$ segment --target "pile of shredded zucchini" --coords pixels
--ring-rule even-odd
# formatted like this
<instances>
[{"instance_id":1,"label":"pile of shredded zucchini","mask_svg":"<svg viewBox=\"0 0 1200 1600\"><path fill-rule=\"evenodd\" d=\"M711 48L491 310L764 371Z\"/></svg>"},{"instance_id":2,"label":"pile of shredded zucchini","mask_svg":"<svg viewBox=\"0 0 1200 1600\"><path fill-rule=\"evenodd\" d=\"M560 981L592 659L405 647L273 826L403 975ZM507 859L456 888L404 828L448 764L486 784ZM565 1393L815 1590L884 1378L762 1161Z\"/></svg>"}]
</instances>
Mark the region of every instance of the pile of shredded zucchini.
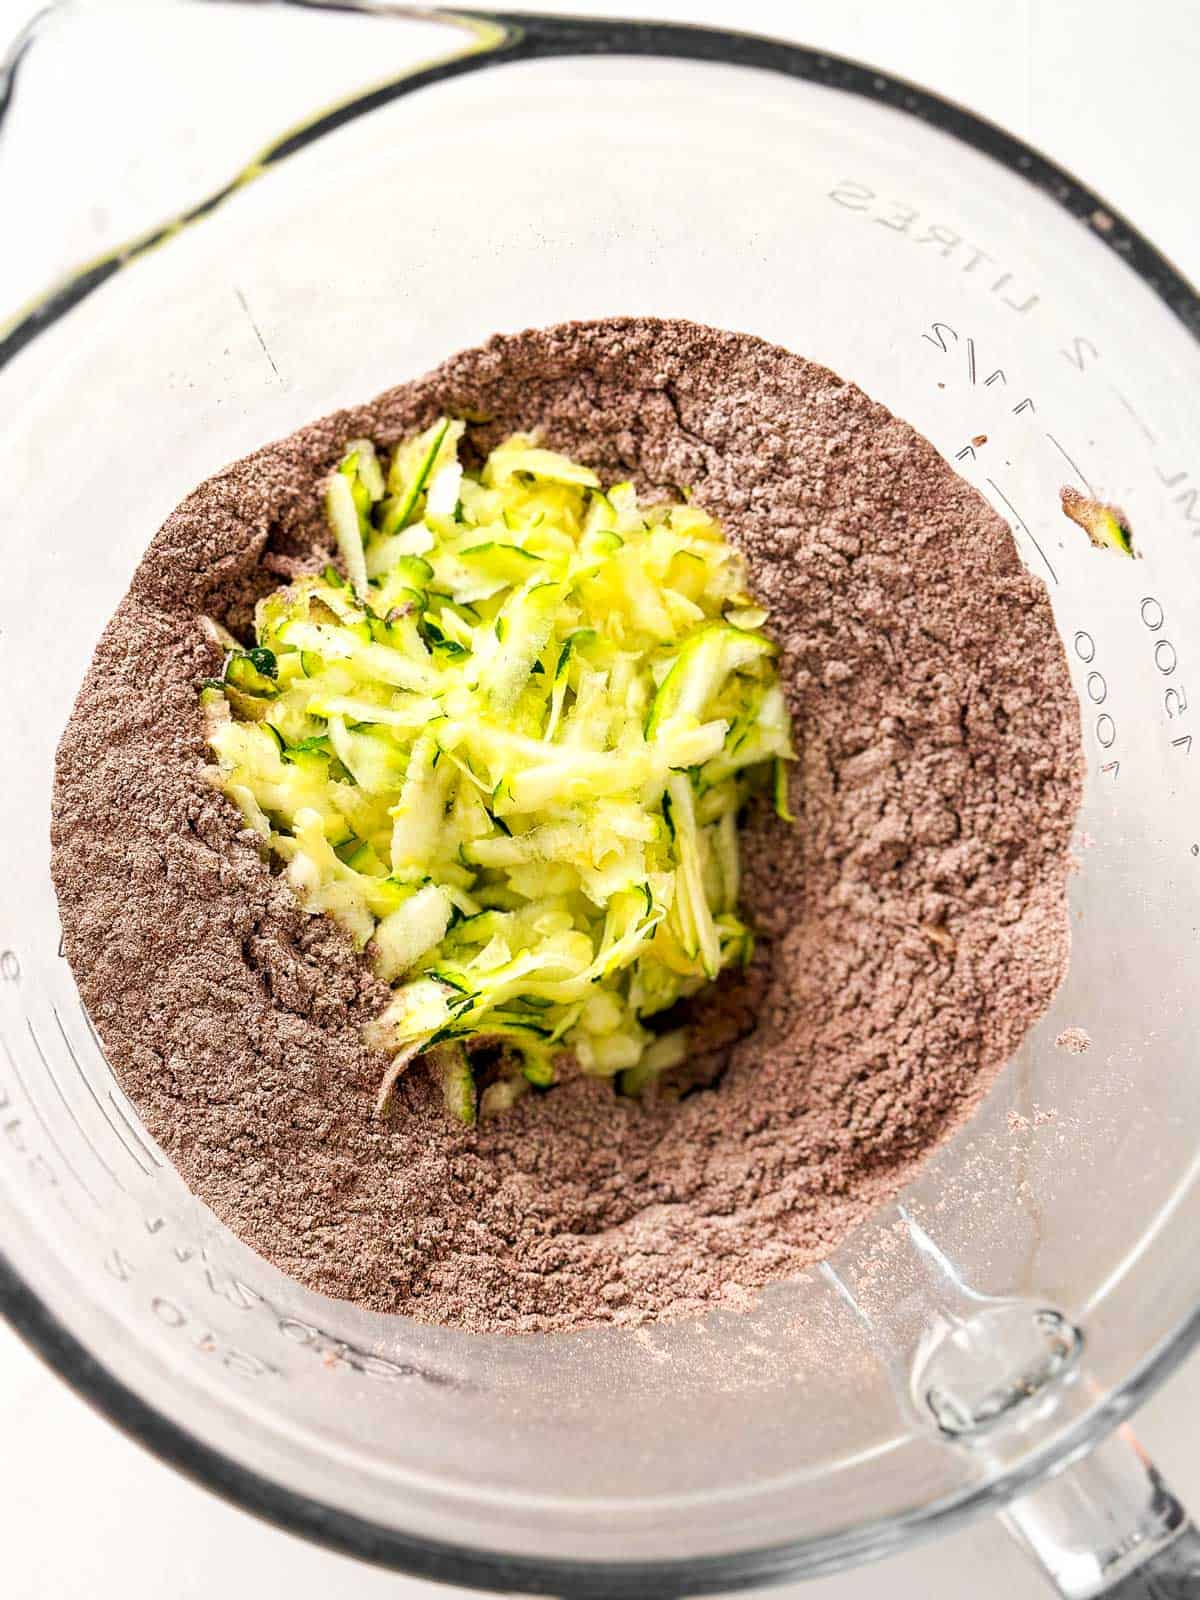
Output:
<instances>
[{"instance_id":1,"label":"pile of shredded zucchini","mask_svg":"<svg viewBox=\"0 0 1200 1600\"><path fill-rule=\"evenodd\" d=\"M739 914L738 817L754 791L774 778L777 807L784 815L790 726L762 610L746 595L742 565L713 519L693 504L641 505L628 483L603 491L594 472L515 435L472 474L457 459L464 424L444 420L396 449L386 469L369 440L352 441L325 494L343 569L302 578L259 602L254 648L244 649L214 622L207 630L227 651L221 675L202 691L214 779L278 858L302 905L335 918L395 993L368 1038L394 1058L378 1097L382 1112L401 1071L424 1051L454 1116L467 1123L503 1110L533 1086L546 1088L573 1066L636 1093L686 1056L685 1034L645 1024L752 953L752 934Z\"/></svg>"}]
</instances>

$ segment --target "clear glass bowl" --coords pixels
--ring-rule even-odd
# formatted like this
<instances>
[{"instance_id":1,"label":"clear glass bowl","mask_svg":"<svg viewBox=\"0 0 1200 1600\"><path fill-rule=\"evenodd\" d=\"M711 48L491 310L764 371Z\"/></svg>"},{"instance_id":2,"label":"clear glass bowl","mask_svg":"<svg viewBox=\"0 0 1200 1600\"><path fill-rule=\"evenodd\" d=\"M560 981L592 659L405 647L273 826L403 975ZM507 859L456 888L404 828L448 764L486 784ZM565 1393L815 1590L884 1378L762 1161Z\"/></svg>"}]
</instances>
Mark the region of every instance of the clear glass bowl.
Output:
<instances>
[{"instance_id":1,"label":"clear glass bowl","mask_svg":"<svg viewBox=\"0 0 1200 1600\"><path fill-rule=\"evenodd\" d=\"M1193 1344L1200 1293L1193 1010L1199 915L1200 601L1191 542L1199 529L1197 296L1135 230L1048 161L968 113L866 67L761 39L646 24L204 5L170 11L171 28L111 8L52 17L22 60L0 147L0 206L17 254L38 255L13 226L43 179L38 156L70 75L86 76L97 29L119 47L122 27L167 82L182 41L230 67L205 90L207 133L177 177L179 221L123 243L161 217L112 184L106 253L0 329L0 473L9 490L0 638L6 673L0 731L12 758L0 801L9 859L0 894L0 1305L72 1383L163 1456L246 1507L353 1554L431 1576L507 1589L603 1596L721 1591L875 1556L1016 1494L1102 1436ZM96 638L153 531L190 486L266 439L417 373L496 330L618 313L677 315L762 335L830 365L919 427L1009 519L1023 557L1048 582L1082 705L1089 772L1072 893L1074 952L1069 980L971 1124L826 1267L768 1291L757 1308L648 1330L523 1339L483 1338L370 1314L308 1292L264 1264L193 1199L153 1145L106 1067L63 960L46 856L52 752ZM264 46L326 62L341 103L284 104L305 75L283 75L263 102L295 125L245 166L225 155L221 97ZM1123 504L1145 555L1135 564L1094 552L1057 507L1063 482ZM59 192L65 238L94 193L82 151L74 191ZM1085 1027L1095 1043L1082 1058L1054 1047L1064 1026Z\"/></svg>"}]
</instances>

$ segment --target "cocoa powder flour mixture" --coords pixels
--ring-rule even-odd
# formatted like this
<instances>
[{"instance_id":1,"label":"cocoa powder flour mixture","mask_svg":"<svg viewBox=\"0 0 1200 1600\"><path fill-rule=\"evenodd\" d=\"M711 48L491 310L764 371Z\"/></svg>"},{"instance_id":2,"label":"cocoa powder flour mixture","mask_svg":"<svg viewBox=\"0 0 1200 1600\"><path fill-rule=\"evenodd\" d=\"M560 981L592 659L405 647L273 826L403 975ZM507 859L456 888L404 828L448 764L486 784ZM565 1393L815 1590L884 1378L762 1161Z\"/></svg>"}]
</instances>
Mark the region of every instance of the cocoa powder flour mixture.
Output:
<instances>
[{"instance_id":1,"label":"cocoa powder flour mixture","mask_svg":"<svg viewBox=\"0 0 1200 1600\"><path fill-rule=\"evenodd\" d=\"M378 1309L476 1330L558 1330L695 1312L795 1272L829 1252L975 1105L1050 998L1066 969L1068 842L1080 794L1079 716L1044 587L1020 564L1009 529L910 427L830 372L766 343L689 324L632 319L571 325L495 339L361 408L324 419L230 467L195 490L159 531L101 641L58 752L52 857L69 960L110 1059L153 1134L195 1191L243 1240L310 1287ZM207 786L197 687L216 662L194 619L207 612L246 637L255 598L328 553L318 485L354 435L390 446L445 412L472 419L471 440L484 451L513 430L540 430L547 445L648 491L689 486L746 555L752 589L770 607L800 755L791 785L795 827L761 815L746 827L744 900L761 938L752 972L703 1008L687 1095L649 1105L618 1097L606 1080L574 1080L473 1131L450 1124L420 1064L403 1077L392 1117L376 1121L371 1106L385 1064L359 1037L388 994L332 922L301 912L228 801Z\"/></svg>"}]
</instances>

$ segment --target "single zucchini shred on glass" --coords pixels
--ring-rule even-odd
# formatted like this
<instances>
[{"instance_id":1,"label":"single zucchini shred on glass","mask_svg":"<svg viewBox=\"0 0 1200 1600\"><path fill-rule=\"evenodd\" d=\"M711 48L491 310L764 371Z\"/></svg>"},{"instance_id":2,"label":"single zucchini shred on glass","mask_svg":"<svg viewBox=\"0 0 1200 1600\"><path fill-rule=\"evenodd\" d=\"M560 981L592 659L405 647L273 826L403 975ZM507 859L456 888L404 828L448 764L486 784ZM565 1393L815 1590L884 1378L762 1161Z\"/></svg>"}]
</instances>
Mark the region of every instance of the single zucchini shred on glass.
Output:
<instances>
[{"instance_id":1,"label":"single zucchini shred on glass","mask_svg":"<svg viewBox=\"0 0 1200 1600\"><path fill-rule=\"evenodd\" d=\"M200 691L213 778L277 859L301 904L338 922L394 993L367 1040L393 1058L378 1095L381 1114L408 1063L423 1055L453 1118L469 1125L574 1072L615 1078L622 1093L639 1095L687 1055L683 1030L655 1031L653 1019L752 955L752 933L739 911L738 815L763 790L786 818L790 726L765 613L746 591L743 565L715 520L693 503L641 504L630 483L603 489L594 472L518 434L497 447L476 473L459 462L464 423L444 419L396 448L385 466L371 441L355 439L325 485L325 510L342 564L299 579L259 601L249 649L205 618L207 636L225 652L222 670Z\"/></svg>"}]
</instances>

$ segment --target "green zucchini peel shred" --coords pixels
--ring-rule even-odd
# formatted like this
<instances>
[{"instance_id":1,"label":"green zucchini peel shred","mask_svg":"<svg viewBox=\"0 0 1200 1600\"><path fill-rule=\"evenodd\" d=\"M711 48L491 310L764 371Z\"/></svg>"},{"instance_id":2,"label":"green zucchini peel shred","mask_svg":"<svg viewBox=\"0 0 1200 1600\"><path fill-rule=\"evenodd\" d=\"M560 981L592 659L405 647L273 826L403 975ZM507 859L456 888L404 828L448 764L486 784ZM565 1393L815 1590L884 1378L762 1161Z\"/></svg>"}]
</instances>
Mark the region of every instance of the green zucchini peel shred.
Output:
<instances>
[{"instance_id":1,"label":"green zucchini peel shred","mask_svg":"<svg viewBox=\"0 0 1200 1600\"><path fill-rule=\"evenodd\" d=\"M222 663L200 692L211 781L233 801L306 910L335 919L391 990L391 1000L367 1028L366 1041L392 1058L376 1106L386 1114L401 1073L423 1058L453 1121L472 1127L577 1072L611 1078L623 1095L642 1096L688 1057L686 1031L651 1021L753 955L753 932L739 909L738 818L758 794L787 822L790 727L766 610L747 592L742 562L715 519L694 502L642 504L630 483L602 487L594 472L519 434L500 444L476 471L458 459L465 424L444 417L384 455L370 439L351 440L321 491L340 565L296 580L259 601L249 648L207 617L201 625Z\"/></svg>"}]
</instances>

